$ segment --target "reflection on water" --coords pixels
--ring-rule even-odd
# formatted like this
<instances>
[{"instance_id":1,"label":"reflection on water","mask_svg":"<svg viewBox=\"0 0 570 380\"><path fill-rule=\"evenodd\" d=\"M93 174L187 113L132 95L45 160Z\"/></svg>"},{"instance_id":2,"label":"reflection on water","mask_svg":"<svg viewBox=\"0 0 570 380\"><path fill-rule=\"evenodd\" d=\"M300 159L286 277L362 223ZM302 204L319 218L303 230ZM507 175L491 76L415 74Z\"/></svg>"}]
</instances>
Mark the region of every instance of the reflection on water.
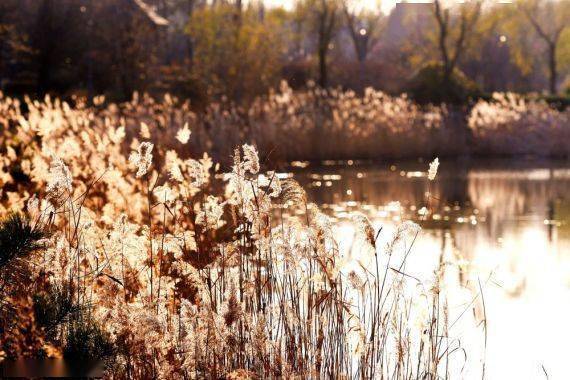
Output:
<instances>
[{"instance_id":1,"label":"reflection on water","mask_svg":"<svg viewBox=\"0 0 570 380\"><path fill-rule=\"evenodd\" d=\"M341 224L355 210L364 211L377 225L390 225L402 219L413 219L422 225L424 232L414 248L416 252L439 249L442 255L451 254L456 260L465 262L470 271L489 279L484 290L487 304L488 340L486 355L487 378L545 378L545 372L551 378L566 378L566 344L570 339L570 195L570 164L558 162L479 162L464 164L443 160L436 181L428 183L425 172L427 163L384 164L356 164L336 165L332 163L318 167L296 165L294 176L308 191L310 199L321 206ZM472 287L459 270L459 281L468 288Z\"/></svg>"}]
</instances>

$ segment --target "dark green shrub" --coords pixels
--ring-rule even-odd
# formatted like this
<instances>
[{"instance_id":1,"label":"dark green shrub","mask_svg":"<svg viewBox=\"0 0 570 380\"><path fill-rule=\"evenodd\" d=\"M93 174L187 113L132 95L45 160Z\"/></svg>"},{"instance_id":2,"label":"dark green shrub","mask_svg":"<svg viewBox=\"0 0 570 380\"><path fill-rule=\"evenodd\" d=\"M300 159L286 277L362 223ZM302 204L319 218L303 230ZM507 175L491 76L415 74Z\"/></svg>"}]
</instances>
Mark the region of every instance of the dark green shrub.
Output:
<instances>
[{"instance_id":1,"label":"dark green shrub","mask_svg":"<svg viewBox=\"0 0 570 380\"><path fill-rule=\"evenodd\" d=\"M95 321L88 319L74 321L70 326L63 352L65 358L85 360L105 359L111 357L114 353L114 346L109 335L104 331L100 327Z\"/></svg>"},{"instance_id":2,"label":"dark green shrub","mask_svg":"<svg viewBox=\"0 0 570 380\"><path fill-rule=\"evenodd\" d=\"M30 255L44 247L42 240L50 234L40 226L31 224L26 218L19 214L11 214L0 222L0 351L4 351L8 357L15 358L24 355L35 355L41 352L44 345L43 332L37 328L35 321L32 301L29 296L31 289L35 286L32 275Z\"/></svg>"},{"instance_id":3,"label":"dark green shrub","mask_svg":"<svg viewBox=\"0 0 570 380\"><path fill-rule=\"evenodd\" d=\"M37 293L33 296L33 304L36 324L43 329L47 338L52 340L56 339L57 334L60 330L59 328L65 323L71 320L74 316L78 316L81 310L74 302L72 289L66 282L62 285L52 285L45 291Z\"/></svg>"},{"instance_id":4,"label":"dark green shrub","mask_svg":"<svg viewBox=\"0 0 570 380\"><path fill-rule=\"evenodd\" d=\"M0 223L0 271L9 265L15 264L26 257L33 252L43 247L42 239L48 237L48 233L44 229L37 225L31 225L27 219L16 213L10 215Z\"/></svg>"},{"instance_id":5,"label":"dark green shrub","mask_svg":"<svg viewBox=\"0 0 570 380\"><path fill-rule=\"evenodd\" d=\"M528 97L528 99L537 100L543 100L547 102L551 107L556 109L560 111L563 111L570 106L570 96L548 95L543 95L539 96L533 97Z\"/></svg>"},{"instance_id":6,"label":"dark green shrub","mask_svg":"<svg viewBox=\"0 0 570 380\"><path fill-rule=\"evenodd\" d=\"M455 69L448 80L445 79L443 64L437 63L430 63L425 66L416 73L408 83L406 90L410 97L419 103L424 104L432 103L433 104L447 103L456 104L465 104L471 99L479 97L481 92L476 83L469 79L459 69Z\"/></svg>"}]
</instances>

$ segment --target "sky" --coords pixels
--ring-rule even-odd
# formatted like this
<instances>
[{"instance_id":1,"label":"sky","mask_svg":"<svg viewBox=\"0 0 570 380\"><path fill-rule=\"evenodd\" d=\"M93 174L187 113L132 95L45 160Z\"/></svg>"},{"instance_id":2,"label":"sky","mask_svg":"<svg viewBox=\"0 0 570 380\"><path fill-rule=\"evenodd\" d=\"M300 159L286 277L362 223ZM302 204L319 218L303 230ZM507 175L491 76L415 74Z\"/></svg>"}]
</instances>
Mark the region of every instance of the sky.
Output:
<instances>
[{"instance_id":1,"label":"sky","mask_svg":"<svg viewBox=\"0 0 570 380\"><path fill-rule=\"evenodd\" d=\"M386 15L395 7L396 3L401 2L401 0L352 0L351 2L357 6L370 9L376 9L380 8ZM269 6L281 6L287 9L291 9L296 0L264 0L265 4ZM408 2L412 3L429 3L434 0L408 0ZM494 0L500 3L511 3L513 0ZM464 2L461 0L457 0L457 2Z\"/></svg>"},{"instance_id":2,"label":"sky","mask_svg":"<svg viewBox=\"0 0 570 380\"><path fill-rule=\"evenodd\" d=\"M398 0L382 0L384 1L376 0L355 0L354 3L358 3L358 5L367 8L372 9L376 9L381 8L384 13L388 13L395 5ZM265 0L265 4L269 6L281 6L287 9L291 9L296 0ZM416 0L416 2L428 2L431 0Z\"/></svg>"}]
</instances>

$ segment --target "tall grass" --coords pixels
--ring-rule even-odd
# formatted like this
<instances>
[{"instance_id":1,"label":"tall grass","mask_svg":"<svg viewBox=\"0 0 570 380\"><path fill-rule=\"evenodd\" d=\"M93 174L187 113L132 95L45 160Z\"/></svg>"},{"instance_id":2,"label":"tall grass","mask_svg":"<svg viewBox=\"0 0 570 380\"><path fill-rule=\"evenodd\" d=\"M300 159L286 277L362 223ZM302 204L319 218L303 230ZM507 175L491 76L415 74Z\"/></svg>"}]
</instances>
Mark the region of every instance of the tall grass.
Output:
<instances>
[{"instance_id":1,"label":"tall grass","mask_svg":"<svg viewBox=\"0 0 570 380\"><path fill-rule=\"evenodd\" d=\"M570 157L570 108L560 111L554 109L542 100L528 100L514 93L494 93L491 101L480 101L474 106L469 115L468 124L474 135L475 151L482 154L501 155L533 154L540 156L547 156Z\"/></svg>"},{"instance_id":2,"label":"tall grass","mask_svg":"<svg viewBox=\"0 0 570 380\"><path fill-rule=\"evenodd\" d=\"M283 161L302 160L408 158L464 154L489 155L503 155L532 154L546 156L567 157L569 153L566 141L570 132L568 110L560 111L552 108L545 102L524 99L514 93L495 94L490 101L480 101L471 108L449 109L445 106L419 106L405 96L392 96L368 88L363 95L337 89L324 90L311 85L304 91L293 91L284 81L279 89L256 99L246 108L224 101L210 104L203 110L195 110L188 101L182 101L168 95L158 101L146 95L135 94L132 101L119 104L107 103L103 97L96 98L92 107L80 99L74 99L73 106L47 98L39 102L26 99L23 103L0 95L1 125L5 127L18 125L23 119L32 129L49 120L54 123L69 125L71 129L84 128L100 130L115 127L117 135L108 136L116 139L125 133L127 142L140 137L158 141L165 150L175 148L182 157L197 156L199 152L208 152L217 163L230 164L234 147L246 142L255 144L264 162L278 163ZM192 139L181 148L176 134L187 123L192 131ZM74 145L65 145L61 148L72 149ZM52 128L46 127L48 135Z\"/></svg>"},{"instance_id":3,"label":"tall grass","mask_svg":"<svg viewBox=\"0 0 570 380\"><path fill-rule=\"evenodd\" d=\"M192 144L207 134L205 127L192 128L189 142L183 125L191 114L168 103L156 105L150 99L125 105L122 114L112 106L95 110L79 104L73 108L56 100L28 101L25 115L16 101L4 98L1 103L3 117L0 216L19 209L40 232L42 246L26 243L34 248L26 260L30 280L22 289L11 286L2 271L3 310L15 311L2 319L0 357L48 354L105 357L110 378L392 378L396 379L449 377L465 360L458 340L450 332L449 308L440 282L449 263L441 257L429 278L421 279L406 273L420 227L412 222L402 222L392 234L375 228L363 214L353 216L357 240L348 253L339 248L335 224L314 205L296 182L282 179L273 171L264 172L256 146L245 144L233 151L230 165L215 164L207 154L198 159L186 158L189 153L199 157ZM351 95L336 95L339 102L359 102ZM406 99L393 100L402 110L411 107ZM227 121L233 117L222 112L209 114ZM394 115L394 128L409 128ZM372 102L380 102L383 95L368 94ZM430 166L430 180L436 175L437 165ZM320 101L316 88L311 96ZM342 112L352 112L348 104Z\"/></svg>"}]
</instances>

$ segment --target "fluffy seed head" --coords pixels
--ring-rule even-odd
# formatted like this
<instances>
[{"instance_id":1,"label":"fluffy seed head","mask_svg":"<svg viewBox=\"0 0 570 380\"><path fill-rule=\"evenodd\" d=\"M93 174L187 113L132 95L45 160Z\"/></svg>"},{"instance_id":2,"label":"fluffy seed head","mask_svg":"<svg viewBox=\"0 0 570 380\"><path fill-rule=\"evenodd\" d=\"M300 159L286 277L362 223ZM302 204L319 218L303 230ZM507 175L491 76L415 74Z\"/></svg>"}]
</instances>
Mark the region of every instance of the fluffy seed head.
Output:
<instances>
[{"instance_id":1,"label":"fluffy seed head","mask_svg":"<svg viewBox=\"0 0 570 380\"><path fill-rule=\"evenodd\" d=\"M439 160L438 158L434 158L436 159L429 164L428 177L429 180L432 181L434 180L437 174L438 169L439 165Z\"/></svg>"},{"instance_id":2,"label":"fluffy seed head","mask_svg":"<svg viewBox=\"0 0 570 380\"><path fill-rule=\"evenodd\" d=\"M152 152L154 145L149 142L142 142L138 147L137 151L132 152L128 160L137 168L136 177L139 178L145 175L148 171L152 163Z\"/></svg>"}]
</instances>

